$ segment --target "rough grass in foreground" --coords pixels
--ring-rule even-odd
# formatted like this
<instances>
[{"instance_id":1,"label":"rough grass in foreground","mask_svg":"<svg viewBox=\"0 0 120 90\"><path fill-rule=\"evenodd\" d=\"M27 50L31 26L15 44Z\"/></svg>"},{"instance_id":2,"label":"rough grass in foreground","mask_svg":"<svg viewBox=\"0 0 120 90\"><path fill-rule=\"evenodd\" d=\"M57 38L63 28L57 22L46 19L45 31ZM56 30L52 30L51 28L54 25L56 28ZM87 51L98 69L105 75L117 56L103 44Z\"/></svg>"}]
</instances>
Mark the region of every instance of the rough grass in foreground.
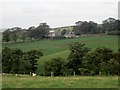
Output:
<instances>
[{"instance_id":1,"label":"rough grass in foreground","mask_svg":"<svg viewBox=\"0 0 120 90\"><path fill-rule=\"evenodd\" d=\"M2 84L3 88L118 88L118 76L77 76L73 77L75 76L63 77L65 76L57 77L50 77L38 76L32 77L34 76L27 76L29 75L25 76L24 75L20 76L16 76L18 77L11 75L6 75L2 77L3 79Z\"/></svg>"}]
</instances>

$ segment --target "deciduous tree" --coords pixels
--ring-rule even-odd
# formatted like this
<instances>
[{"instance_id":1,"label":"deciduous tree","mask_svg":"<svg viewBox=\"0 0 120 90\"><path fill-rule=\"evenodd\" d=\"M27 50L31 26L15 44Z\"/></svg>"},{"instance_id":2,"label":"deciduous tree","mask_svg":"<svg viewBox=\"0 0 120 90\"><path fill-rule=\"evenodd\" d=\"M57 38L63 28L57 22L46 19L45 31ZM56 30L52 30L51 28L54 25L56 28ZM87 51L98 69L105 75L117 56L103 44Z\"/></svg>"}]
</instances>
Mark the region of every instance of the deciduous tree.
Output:
<instances>
[{"instance_id":1,"label":"deciduous tree","mask_svg":"<svg viewBox=\"0 0 120 90\"><path fill-rule=\"evenodd\" d=\"M82 66L82 62L85 56L90 50L89 48L85 47L85 44L82 44L78 42L74 43L70 46L70 55L68 57L68 66L69 68L74 70L76 73L76 74L80 74L79 69L80 68L82 68L83 64Z\"/></svg>"}]
</instances>

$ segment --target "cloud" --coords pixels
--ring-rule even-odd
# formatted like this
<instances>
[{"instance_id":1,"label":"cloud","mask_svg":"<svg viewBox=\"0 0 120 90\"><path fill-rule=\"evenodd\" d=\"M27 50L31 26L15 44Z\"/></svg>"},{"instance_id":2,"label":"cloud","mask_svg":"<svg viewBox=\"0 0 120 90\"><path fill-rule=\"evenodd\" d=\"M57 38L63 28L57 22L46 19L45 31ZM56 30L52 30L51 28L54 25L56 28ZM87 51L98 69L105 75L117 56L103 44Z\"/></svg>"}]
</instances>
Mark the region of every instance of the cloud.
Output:
<instances>
[{"instance_id":1,"label":"cloud","mask_svg":"<svg viewBox=\"0 0 120 90\"><path fill-rule=\"evenodd\" d=\"M92 20L96 22L101 23L102 21L103 20L109 17L113 17L117 18L118 10L117 4L118 0L3 0L2 3L2 9L3 11L1 12L2 18L2 27L7 27L18 26L27 27L27 28L31 25L36 25L40 23L41 22L48 22L51 27L54 27L68 25L73 25L76 21L81 20Z\"/></svg>"}]
</instances>

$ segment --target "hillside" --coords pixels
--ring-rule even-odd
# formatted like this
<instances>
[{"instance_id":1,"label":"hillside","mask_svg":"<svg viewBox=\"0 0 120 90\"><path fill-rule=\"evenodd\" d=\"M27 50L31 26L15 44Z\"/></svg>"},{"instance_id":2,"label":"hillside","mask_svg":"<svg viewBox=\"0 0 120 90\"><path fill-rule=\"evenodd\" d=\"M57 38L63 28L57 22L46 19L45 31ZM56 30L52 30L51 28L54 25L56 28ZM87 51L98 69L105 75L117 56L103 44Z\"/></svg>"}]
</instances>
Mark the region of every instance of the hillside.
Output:
<instances>
[{"instance_id":1,"label":"hillside","mask_svg":"<svg viewBox=\"0 0 120 90\"><path fill-rule=\"evenodd\" d=\"M21 43L11 44L7 44L3 45L3 47L7 47L5 46L12 48L19 48L23 50L24 51L28 51L33 49L42 50L44 55L38 62L38 68L37 72L40 74L42 73L43 69L43 65L44 61L48 60L55 57L61 57L65 59L66 59L69 54L69 44L73 43L74 42L78 42L85 43L87 47L92 48L92 50L98 47L102 47L103 46L113 49L115 51L117 51L118 47L118 36L112 36L104 35L100 36L101 35L97 36L89 36L77 38L70 39L66 39L52 40L45 40L30 42Z\"/></svg>"},{"instance_id":2,"label":"hillside","mask_svg":"<svg viewBox=\"0 0 120 90\"><path fill-rule=\"evenodd\" d=\"M52 28L52 30L60 30L61 31L65 29L71 31L72 31L74 26L66 26L62 27Z\"/></svg>"}]
</instances>

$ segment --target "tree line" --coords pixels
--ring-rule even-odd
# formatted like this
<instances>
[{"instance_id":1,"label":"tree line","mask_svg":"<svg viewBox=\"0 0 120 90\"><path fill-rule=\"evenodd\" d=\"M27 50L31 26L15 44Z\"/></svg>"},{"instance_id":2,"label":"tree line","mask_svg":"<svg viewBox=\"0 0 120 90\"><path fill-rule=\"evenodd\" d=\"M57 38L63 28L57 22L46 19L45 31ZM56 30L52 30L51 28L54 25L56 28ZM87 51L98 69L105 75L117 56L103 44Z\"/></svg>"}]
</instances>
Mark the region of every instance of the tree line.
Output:
<instances>
[{"instance_id":1,"label":"tree line","mask_svg":"<svg viewBox=\"0 0 120 90\"><path fill-rule=\"evenodd\" d=\"M26 52L21 51L23 50L17 49L11 49L7 47L6 46L3 50L2 48L2 69L3 73L20 74L29 74L31 71L31 73L35 73L37 69L37 64L38 64L37 62L40 57L44 55L43 54L40 50L33 50Z\"/></svg>"},{"instance_id":2,"label":"tree line","mask_svg":"<svg viewBox=\"0 0 120 90\"><path fill-rule=\"evenodd\" d=\"M65 60L60 57L53 58L44 62L44 73L43 73L40 75L50 76L51 74L57 76L61 76L78 75L83 75L87 76L98 75L119 75L120 67L120 50L119 48L118 52L113 52L113 50L105 47L97 48L94 51L87 47L85 45L78 42L75 42L69 46L70 53L67 59L68 60ZM43 56L43 53L39 50L33 50L26 52L21 51L23 50L17 49L11 49L7 47L6 46L3 50L2 48L2 71L5 73L19 74L23 74L36 73L39 58Z\"/></svg>"},{"instance_id":3,"label":"tree line","mask_svg":"<svg viewBox=\"0 0 120 90\"><path fill-rule=\"evenodd\" d=\"M75 23L76 25L73 30L74 31L76 35L86 34L90 33L88 34L96 34L100 33L113 34L115 35L120 34L119 30L120 32L120 20L116 20L115 18L109 18L107 19L102 21L102 24L98 24L93 21L88 21L90 22L84 21L79 21Z\"/></svg>"},{"instance_id":4,"label":"tree line","mask_svg":"<svg viewBox=\"0 0 120 90\"><path fill-rule=\"evenodd\" d=\"M45 62L44 65L44 69L45 75L49 75L48 76L52 74L53 75L57 76L62 75L60 76L64 75L62 76L77 75L89 76L98 75L119 75L120 67L120 51L119 49L117 53L113 52L114 51L110 49L105 47L97 48L93 51L91 51L91 49L87 47L85 47L85 44L83 44L76 42L77 43L73 43L70 47L70 53L67 59L68 60L65 60L60 57L54 58Z\"/></svg>"},{"instance_id":5,"label":"tree line","mask_svg":"<svg viewBox=\"0 0 120 90\"><path fill-rule=\"evenodd\" d=\"M28 41L31 40L29 41L36 40L40 40L44 38L48 38L47 37L50 29L48 24L47 26L47 23L40 23L38 27L36 27L32 26L27 29L22 29L21 27L17 27L9 28L2 33L3 37L3 42L5 42L9 43L11 41L15 43L19 40L22 40L24 43L27 39Z\"/></svg>"},{"instance_id":6,"label":"tree line","mask_svg":"<svg viewBox=\"0 0 120 90\"><path fill-rule=\"evenodd\" d=\"M23 29L20 27L15 27L6 29L2 34L3 34L3 42L10 43L8 42L13 42L15 43L19 41L17 40L22 40L23 42L28 41L39 40L49 38L49 32L51 29L49 25L46 24L48 23L40 23L38 27L32 26L27 29ZM102 21L102 24L98 24L93 21L79 21L75 23L77 25L73 26L73 28L72 33L73 31L75 35L90 34L99 34L103 33L110 34L119 35L120 33L120 21L116 19L112 18L108 18L108 19ZM61 35L64 36L65 34L65 32L66 34L68 30L64 29L65 30L61 31Z\"/></svg>"}]
</instances>

